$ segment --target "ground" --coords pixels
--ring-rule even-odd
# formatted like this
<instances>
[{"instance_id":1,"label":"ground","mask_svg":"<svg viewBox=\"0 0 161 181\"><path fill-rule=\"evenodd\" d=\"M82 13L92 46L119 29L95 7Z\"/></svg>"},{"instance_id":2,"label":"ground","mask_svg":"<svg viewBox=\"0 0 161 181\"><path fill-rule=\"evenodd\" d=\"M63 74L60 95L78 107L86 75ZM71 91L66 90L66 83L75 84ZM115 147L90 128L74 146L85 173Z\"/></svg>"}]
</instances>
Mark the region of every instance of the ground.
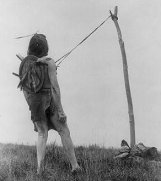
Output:
<instances>
[{"instance_id":1,"label":"ground","mask_svg":"<svg viewBox=\"0 0 161 181\"><path fill-rule=\"evenodd\" d=\"M104 148L93 145L86 147L80 146L75 148L77 157L79 163L82 168L82 172L78 174L73 176L70 171L71 169L70 165L65 155L62 147L51 144L47 146L47 147L44 165L44 170L39 178L36 173L36 147L32 146L9 144L0 144L0 181L58 181L161 181L161 153L155 161L147 161L149 160L140 161L131 159L125 160L114 159L114 156L117 154L118 150L113 148Z\"/></svg>"}]
</instances>

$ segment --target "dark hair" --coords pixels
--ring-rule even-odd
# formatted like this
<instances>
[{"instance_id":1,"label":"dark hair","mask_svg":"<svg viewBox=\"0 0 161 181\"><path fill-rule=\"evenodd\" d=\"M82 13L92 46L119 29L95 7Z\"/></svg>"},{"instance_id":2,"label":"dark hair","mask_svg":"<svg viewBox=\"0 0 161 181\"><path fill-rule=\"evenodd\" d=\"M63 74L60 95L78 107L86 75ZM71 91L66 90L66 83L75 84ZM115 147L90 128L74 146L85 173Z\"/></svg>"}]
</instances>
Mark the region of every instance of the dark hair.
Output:
<instances>
[{"instance_id":1,"label":"dark hair","mask_svg":"<svg viewBox=\"0 0 161 181\"><path fill-rule=\"evenodd\" d=\"M36 33L31 39L29 43L28 51L28 55L33 55L39 58L43 57L44 56L48 55L48 44L46 38L46 36L42 34L38 34Z\"/></svg>"}]
</instances>

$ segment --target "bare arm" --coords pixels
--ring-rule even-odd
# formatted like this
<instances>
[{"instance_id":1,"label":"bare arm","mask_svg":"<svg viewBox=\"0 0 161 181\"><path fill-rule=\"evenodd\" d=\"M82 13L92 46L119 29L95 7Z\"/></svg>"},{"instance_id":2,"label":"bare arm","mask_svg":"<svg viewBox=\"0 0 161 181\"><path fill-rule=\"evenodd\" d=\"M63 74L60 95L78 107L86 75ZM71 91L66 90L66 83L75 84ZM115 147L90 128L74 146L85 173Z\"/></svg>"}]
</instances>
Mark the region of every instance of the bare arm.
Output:
<instances>
[{"instance_id":1,"label":"bare arm","mask_svg":"<svg viewBox=\"0 0 161 181\"><path fill-rule=\"evenodd\" d=\"M60 89L57 79L56 70L56 66L54 60L50 60L49 62L48 60L48 72L51 84L53 89L52 88L54 98L56 105L58 111L63 112L64 112L62 107L61 100L61 96Z\"/></svg>"},{"instance_id":2,"label":"bare arm","mask_svg":"<svg viewBox=\"0 0 161 181\"><path fill-rule=\"evenodd\" d=\"M41 58L37 61L40 62L44 63L48 65L48 73L49 77L52 87L52 94L56 108L58 112L59 118L61 120L67 119L66 118L66 116L63 110L63 108L61 102L61 96L60 89L57 78L57 74L56 65L53 59L46 58L44 57L45 58Z\"/></svg>"}]
</instances>

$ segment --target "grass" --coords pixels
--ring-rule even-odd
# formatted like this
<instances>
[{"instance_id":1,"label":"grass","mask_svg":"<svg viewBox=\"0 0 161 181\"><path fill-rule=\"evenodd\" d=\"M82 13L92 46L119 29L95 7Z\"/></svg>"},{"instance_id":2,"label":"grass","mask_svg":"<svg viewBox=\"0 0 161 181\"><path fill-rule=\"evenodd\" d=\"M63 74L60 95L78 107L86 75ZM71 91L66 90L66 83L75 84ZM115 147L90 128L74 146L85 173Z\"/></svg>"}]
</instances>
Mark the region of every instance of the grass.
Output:
<instances>
[{"instance_id":1,"label":"grass","mask_svg":"<svg viewBox=\"0 0 161 181\"><path fill-rule=\"evenodd\" d=\"M141 161L137 161L133 159L125 160L118 160L113 158L117 151L116 149L108 148L110 149L101 148L95 145L84 147L80 146L75 148L78 161L80 165L83 169L83 172L73 177L70 172L71 168L69 163L65 155L63 148L52 144L47 146L45 159L44 164L44 171L40 178L36 174L36 147L34 146L19 145L7 144L0 144L0 181L161 181L161 165L159 161L161 161L161 155L158 156L157 161L146 161L148 160Z\"/></svg>"}]
</instances>

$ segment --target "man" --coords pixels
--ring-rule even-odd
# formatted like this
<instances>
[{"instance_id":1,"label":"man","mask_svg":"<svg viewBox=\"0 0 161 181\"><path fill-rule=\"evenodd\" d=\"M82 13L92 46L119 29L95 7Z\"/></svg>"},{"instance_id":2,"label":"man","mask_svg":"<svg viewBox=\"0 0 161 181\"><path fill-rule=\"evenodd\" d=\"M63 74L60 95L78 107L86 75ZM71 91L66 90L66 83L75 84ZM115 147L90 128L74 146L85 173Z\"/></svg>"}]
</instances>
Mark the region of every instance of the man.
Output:
<instances>
[{"instance_id":1,"label":"man","mask_svg":"<svg viewBox=\"0 0 161 181\"><path fill-rule=\"evenodd\" d=\"M46 144L48 136L48 130L53 129L57 131L61 137L62 143L72 167L72 172L76 172L75 171L80 169L75 156L74 147L70 135L69 129L67 125L67 119L62 107L61 100L60 90L57 78L56 66L54 60L45 56L49 55L48 54L48 44L46 38L43 34L35 34L31 39L29 44L28 51L28 56L38 57L37 62L40 62L46 67L43 69L45 77L43 85L41 89L36 93L31 93L23 89L23 91L31 112L31 118L34 124L35 129L38 133L37 150L37 173L39 174L41 171L41 166L43 162L45 154Z\"/></svg>"}]
</instances>

